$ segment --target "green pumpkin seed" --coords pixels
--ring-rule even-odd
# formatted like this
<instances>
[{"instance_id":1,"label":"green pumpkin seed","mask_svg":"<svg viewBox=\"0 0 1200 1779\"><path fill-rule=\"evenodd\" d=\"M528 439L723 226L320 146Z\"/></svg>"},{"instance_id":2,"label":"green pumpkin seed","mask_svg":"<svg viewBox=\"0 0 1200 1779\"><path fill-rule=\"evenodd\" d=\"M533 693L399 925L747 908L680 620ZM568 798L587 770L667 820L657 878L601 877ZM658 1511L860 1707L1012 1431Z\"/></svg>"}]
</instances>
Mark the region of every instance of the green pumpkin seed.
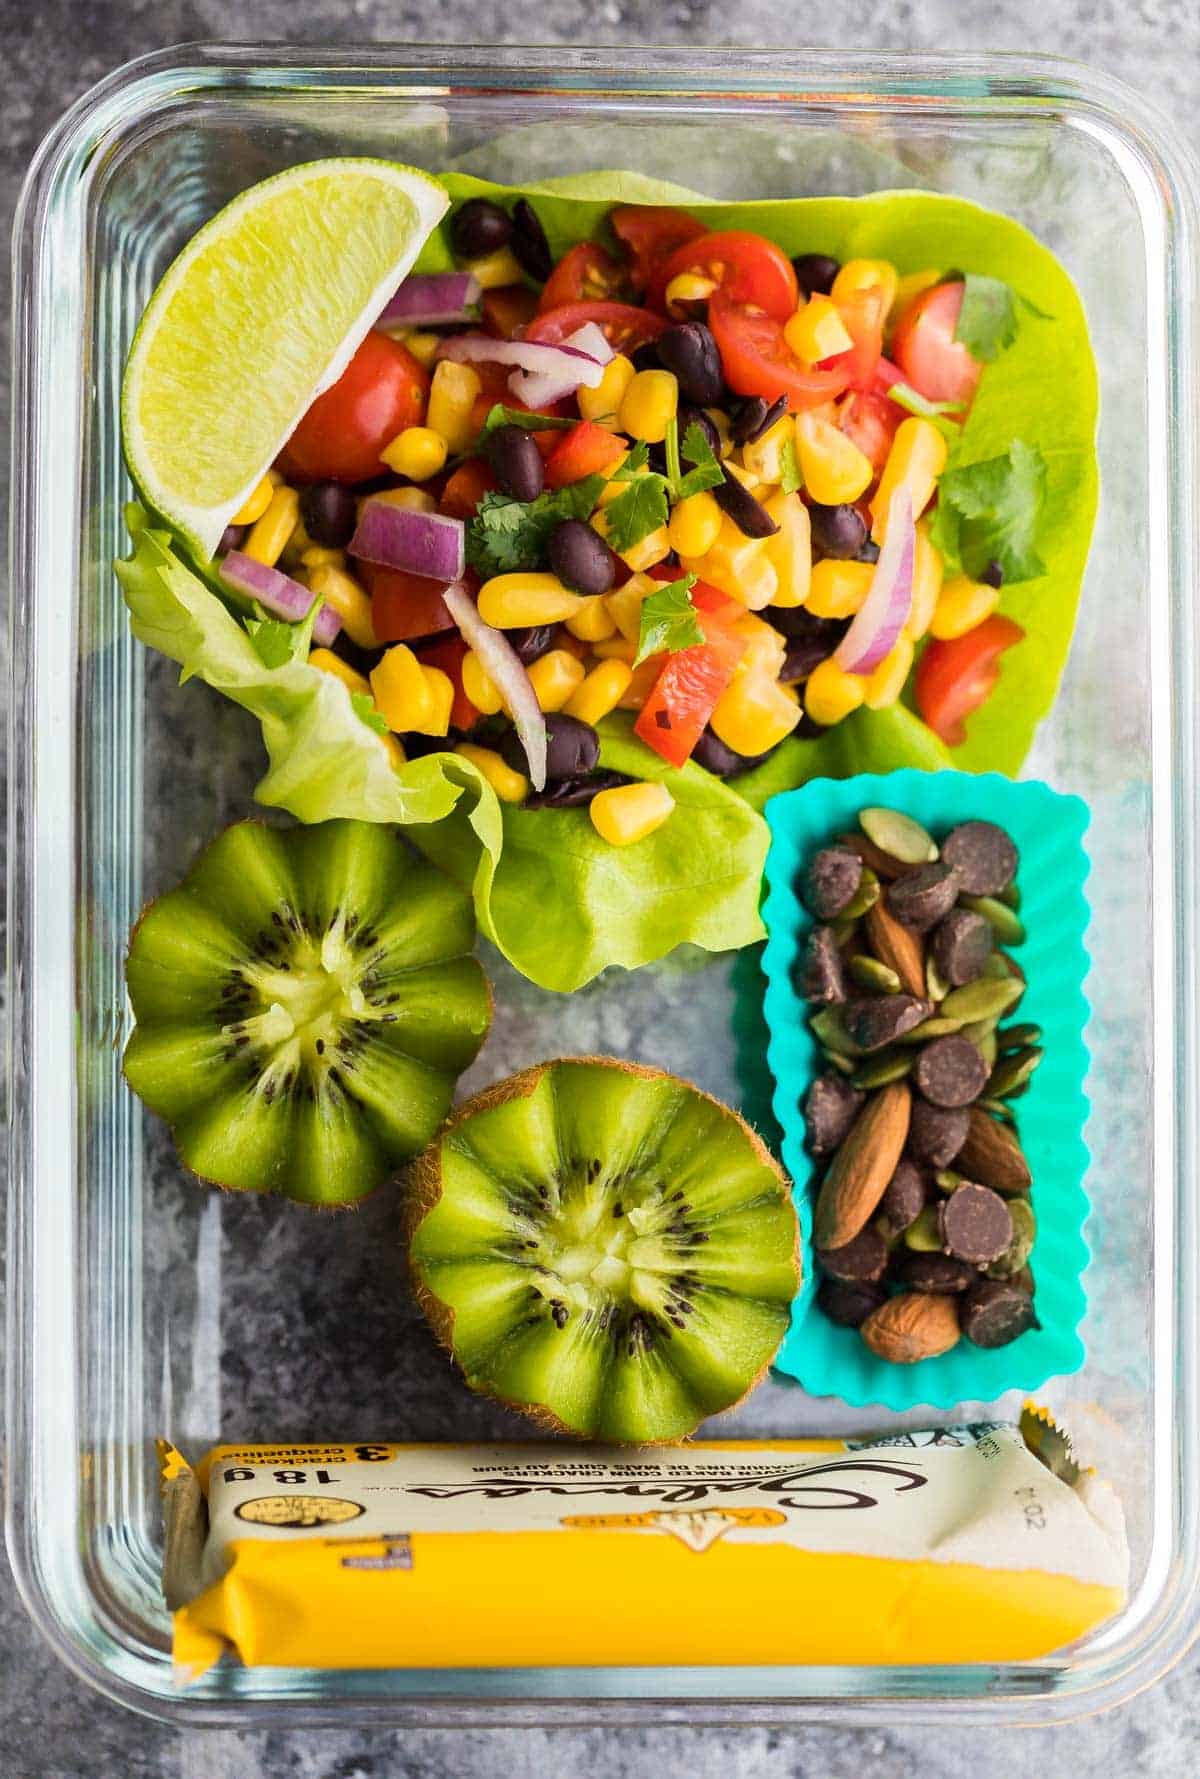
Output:
<instances>
[{"instance_id":1,"label":"green pumpkin seed","mask_svg":"<svg viewBox=\"0 0 1200 1779\"><path fill-rule=\"evenodd\" d=\"M810 1020L811 1029L823 1048L851 1058L861 1057L864 1053L850 1037L845 1027L843 1010L839 1005L821 1008Z\"/></svg>"},{"instance_id":2,"label":"green pumpkin seed","mask_svg":"<svg viewBox=\"0 0 1200 1779\"><path fill-rule=\"evenodd\" d=\"M942 976L932 955L927 958L925 969L927 994L929 999L936 1004L941 1002L950 990L950 985Z\"/></svg>"},{"instance_id":3,"label":"green pumpkin seed","mask_svg":"<svg viewBox=\"0 0 1200 1779\"><path fill-rule=\"evenodd\" d=\"M991 980L1008 980L1011 976L1008 960L1003 952L993 951L986 961L980 973L980 979Z\"/></svg>"},{"instance_id":4,"label":"green pumpkin seed","mask_svg":"<svg viewBox=\"0 0 1200 1779\"><path fill-rule=\"evenodd\" d=\"M951 991L946 997L940 1010L943 1017L952 1017L966 1023L1000 1018L1024 993L1024 984L1011 978L1004 981L981 978L973 982Z\"/></svg>"},{"instance_id":5,"label":"green pumpkin seed","mask_svg":"<svg viewBox=\"0 0 1200 1779\"><path fill-rule=\"evenodd\" d=\"M1002 1054L1042 1044L1043 1032L1040 1026L1031 1022L1027 1022L1000 1029L997 1034L999 1048Z\"/></svg>"},{"instance_id":6,"label":"green pumpkin seed","mask_svg":"<svg viewBox=\"0 0 1200 1779\"><path fill-rule=\"evenodd\" d=\"M847 966L849 973L855 981L872 992L891 994L899 992L902 986L900 976L885 964L874 958L864 955L856 955L850 959Z\"/></svg>"},{"instance_id":7,"label":"green pumpkin seed","mask_svg":"<svg viewBox=\"0 0 1200 1779\"><path fill-rule=\"evenodd\" d=\"M910 1045L920 1045L935 1038L954 1034L961 1029L962 1021L934 1015L928 1018L917 1027L897 1037L894 1041L899 1044Z\"/></svg>"},{"instance_id":8,"label":"green pumpkin seed","mask_svg":"<svg viewBox=\"0 0 1200 1779\"><path fill-rule=\"evenodd\" d=\"M938 848L931 835L917 822L903 813L883 807L872 807L861 810L858 822L869 840L883 852L903 864L914 866L938 859Z\"/></svg>"},{"instance_id":9,"label":"green pumpkin seed","mask_svg":"<svg viewBox=\"0 0 1200 1779\"><path fill-rule=\"evenodd\" d=\"M1015 877L1006 888L1000 892L998 899L1014 910L1020 910L1022 899L1021 892Z\"/></svg>"},{"instance_id":10,"label":"green pumpkin seed","mask_svg":"<svg viewBox=\"0 0 1200 1779\"><path fill-rule=\"evenodd\" d=\"M972 1042L989 1068L994 1068L997 1061L997 1045L994 1027L989 1021L981 1021L963 1028L962 1034Z\"/></svg>"},{"instance_id":11,"label":"green pumpkin seed","mask_svg":"<svg viewBox=\"0 0 1200 1779\"><path fill-rule=\"evenodd\" d=\"M839 949L844 948L855 932L858 924L856 918L847 918L843 915L833 922L829 923L835 942Z\"/></svg>"},{"instance_id":12,"label":"green pumpkin seed","mask_svg":"<svg viewBox=\"0 0 1200 1779\"><path fill-rule=\"evenodd\" d=\"M921 1252L931 1252L940 1251L943 1246L938 1220L937 1206L928 1205L921 1211L916 1219L904 1232L903 1239L905 1246L914 1251Z\"/></svg>"},{"instance_id":13,"label":"green pumpkin seed","mask_svg":"<svg viewBox=\"0 0 1200 1779\"><path fill-rule=\"evenodd\" d=\"M943 1169L934 1174L934 1180L939 1189L949 1194L955 1191L962 1184L964 1176L951 1169Z\"/></svg>"},{"instance_id":14,"label":"green pumpkin seed","mask_svg":"<svg viewBox=\"0 0 1200 1779\"><path fill-rule=\"evenodd\" d=\"M1043 1058L1044 1050L1031 1047L1002 1058L993 1069L986 1086L985 1091L990 1098L1003 1099L1010 1097L1026 1085Z\"/></svg>"},{"instance_id":15,"label":"green pumpkin seed","mask_svg":"<svg viewBox=\"0 0 1200 1779\"><path fill-rule=\"evenodd\" d=\"M858 920L880 899L881 887L879 879L869 867L864 866L857 891L851 901L842 911L841 920Z\"/></svg>"},{"instance_id":16,"label":"green pumpkin seed","mask_svg":"<svg viewBox=\"0 0 1200 1779\"><path fill-rule=\"evenodd\" d=\"M1015 1116L1011 1108L1005 1101L983 1097L976 1102L979 1108L998 1120L1015 1127Z\"/></svg>"},{"instance_id":17,"label":"green pumpkin seed","mask_svg":"<svg viewBox=\"0 0 1200 1779\"><path fill-rule=\"evenodd\" d=\"M825 1062L842 1075L851 1076L856 1066L854 1060L828 1048L823 1046L822 1051Z\"/></svg>"},{"instance_id":18,"label":"green pumpkin seed","mask_svg":"<svg viewBox=\"0 0 1200 1779\"><path fill-rule=\"evenodd\" d=\"M850 1077L851 1085L860 1089L878 1088L907 1076L915 1064L916 1058L914 1051L900 1052L885 1050L857 1067Z\"/></svg>"},{"instance_id":19,"label":"green pumpkin seed","mask_svg":"<svg viewBox=\"0 0 1200 1779\"><path fill-rule=\"evenodd\" d=\"M994 1278L1013 1278L1027 1266L1035 1241L1037 1231L1036 1218L1028 1199L1010 1198L1007 1202L1013 1226L1013 1238L1008 1249L986 1268L987 1276Z\"/></svg>"},{"instance_id":20,"label":"green pumpkin seed","mask_svg":"<svg viewBox=\"0 0 1200 1779\"><path fill-rule=\"evenodd\" d=\"M960 899L961 905L984 916L990 923L999 942L1005 945L1018 945L1024 942L1026 935L1024 926L1014 910L998 899L989 897L976 897L963 895Z\"/></svg>"}]
</instances>

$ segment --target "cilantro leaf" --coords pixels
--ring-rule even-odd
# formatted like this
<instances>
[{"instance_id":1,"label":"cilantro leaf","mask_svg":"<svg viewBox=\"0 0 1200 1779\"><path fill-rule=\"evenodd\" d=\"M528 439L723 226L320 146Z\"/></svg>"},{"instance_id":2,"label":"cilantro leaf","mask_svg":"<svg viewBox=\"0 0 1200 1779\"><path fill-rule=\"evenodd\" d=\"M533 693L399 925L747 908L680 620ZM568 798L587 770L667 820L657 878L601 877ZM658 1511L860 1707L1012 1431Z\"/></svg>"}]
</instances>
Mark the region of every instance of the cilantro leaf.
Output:
<instances>
[{"instance_id":1,"label":"cilantro leaf","mask_svg":"<svg viewBox=\"0 0 1200 1779\"><path fill-rule=\"evenodd\" d=\"M1046 571L1034 544L1046 494L1046 465L1040 451L1018 439L1000 456L945 471L940 480L932 539L938 548L969 575L977 580L994 560L1001 567L1006 582L1033 579Z\"/></svg>"},{"instance_id":2,"label":"cilantro leaf","mask_svg":"<svg viewBox=\"0 0 1200 1779\"><path fill-rule=\"evenodd\" d=\"M682 459L695 466L719 465L706 435L698 422L692 421L687 427L682 443Z\"/></svg>"},{"instance_id":3,"label":"cilantro leaf","mask_svg":"<svg viewBox=\"0 0 1200 1779\"><path fill-rule=\"evenodd\" d=\"M671 479L676 500L685 500L698 493L719 485L724 479L724 470L715 456L705 434L697 422L693 421L689 424L682 443L681 459L693 467Z\"/></svg>"},{"instance_id":4,"label":"cilantro leaf","mask_svg":"<svg viewBox=\"0 0 1200 1779\"><path fill-rule=\"evenodd\" d=\"M695 583L696 576L687 574L675 581L660 586L643 601L640 617L639 644L634 666L638 665L650 656L665 651L672 653L704 643L704 635L690 598L690 589Z\"/></svg>"},{"instance_id":5,"label":"cilantro leaf","mask_svg":"<svg viewBox=\"0 0 1200 1779\"><path fill-rule=\"evenodd\" d=\"M887 392L887 398L911 414L927 419L951 445L957 440L964 416L962 404L943 401L931 401L905 382L898 382L891 385Z\"/></svg>"},{"instance_id":6,"label":"cilantro leaf","mask_svg":"<svg viewBox=\"0 0 1200 1779\"><path fill-rule=\"evenodd\" d=\"M629 481L637 477L648 462L648 444L644 441L638 440L633 445L615 472L613 479L620 481Z\"/></svg>"},{"instance_id":7,"label":"cilantro leaf","mask_svg":"<svg viewBox=\"0 0 1200 1779\"><path fill-rule=\"evenodd\" d=\"M611 501L604 509L607 526L607 541L616 552L621 553L631 550L646 537L668 522L667 479L653 472L632 478L626 490Z\"/></svg>"},{"instance_id":8,"label":"cilantro leaf","mask_svg":"<svg viewBox=\"0 0 1200 1779\"><path fill-rule=\"evenodd\" d=\"M477 454L490 434L502 426L514 426L530 431L555 430L569 430L579 423L570 418L534 413L525 410L513 409L498 403L490 409L471 454Z\"/></svg>"},{"instance_id":9,"label":"cilantro leaf","mask_svg":"<svg viewBox=\"0 0 1200 1779\"><path fill-rule=\"evenodd\" d=\"M368 728L380 735L388 735L389 726L369 695L361 692L351 692L351 703L355 712Z\"/></svg>"},{"instance_id":10,"label":"cilantro leaf","mask_svg":"<svg viewBox=\"0 0 1200 1779\"><path fill-rule=\"evenodd\" d=\"M780 485L784 493L790 494L799 490L803 485L803 476L799 466L796 447L794 439L790 437L783 442L780 455L781 472Z\"/></svg>"},{"instance_id":11,"label":"cilantro leaf","mask_svg":"<svg viewBox=\"0 0 1200 1779\"><path fill-rule=\"evenodd\" d=\"M495 491L486 493L466 532L467 561L485 578L498 574L539 568L550 535L564 519L588 519L605 484L604 478L596 474L553 492L544 493L531 502L522 502Z\"/></svg>"},{"instance_id":12,"label":"cilantro leaf","mask_svg":"<svg viewBox=\"0 0 1200 1779\"><path fill-rule=\"evenodd\" d=\"M257 617L245 619L245 628L263 665L269 669L281 667L295 659L306 659L312 644L312 636L317 616L324 602L315 594L304 617L294 621L275 618L256 602L254 607Z\"/></svg>"},{"instance_id":13,"label":"cilantro leaf","mask_svg":"<svg viewBox=\"0 0 1200 1779\"><path fill-rule=\"evenodd\" d=\"M973 356L984 362L992 361L1000 350L1012 344L1016 336L1018 321L1014 292L1009 285L995 278L969 273L965 276L962 302L955 332L955 340L963 344Z\"/></svg>"},{"instance_id":14,"label":"cilantro leaf","mask_svg":"<svg viewBox=\"0 0 1200 1779\"><path fill-rule=\"evenodd\" d=\"M714 461L707 464L702 464L687 472L681 478L678 490L678 499L684 500L698 493L718 485L725 480L724 472L720 465Z\"/></svg>"}]
</instances>

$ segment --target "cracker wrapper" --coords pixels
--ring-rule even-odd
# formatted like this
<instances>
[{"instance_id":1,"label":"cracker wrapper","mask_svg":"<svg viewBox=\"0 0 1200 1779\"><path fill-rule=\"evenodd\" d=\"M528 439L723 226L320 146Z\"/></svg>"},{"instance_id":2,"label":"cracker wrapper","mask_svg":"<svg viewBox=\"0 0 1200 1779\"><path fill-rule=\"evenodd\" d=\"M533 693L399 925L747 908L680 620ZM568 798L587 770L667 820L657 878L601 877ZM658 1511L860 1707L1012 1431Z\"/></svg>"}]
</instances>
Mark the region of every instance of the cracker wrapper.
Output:
<instances>
[{"instance_id":1,"label":"cracker wrapper","mask_svg":"<svg viewBox=\"0 0 1200 1779\"><path fill-rule=\"evenodd\" d=\"M174 1661L183 1684L230 1656L247 1665L319 1669L706 1665L930 1664L1034 1660L1064 1648L1119 1612L1127 1596L1128 1558L1121 1508L1109 1486L1074 1465L1067 1443L1047 1419L1028 1411L1021 1421L852 1440L710 1441L675 1447L626 1449L535 1445L345 1445L216 1447L193 1470L173 1447L162 1446L166 1536L163 1589L174 1616Z\"/></svg>"}]
</instances>

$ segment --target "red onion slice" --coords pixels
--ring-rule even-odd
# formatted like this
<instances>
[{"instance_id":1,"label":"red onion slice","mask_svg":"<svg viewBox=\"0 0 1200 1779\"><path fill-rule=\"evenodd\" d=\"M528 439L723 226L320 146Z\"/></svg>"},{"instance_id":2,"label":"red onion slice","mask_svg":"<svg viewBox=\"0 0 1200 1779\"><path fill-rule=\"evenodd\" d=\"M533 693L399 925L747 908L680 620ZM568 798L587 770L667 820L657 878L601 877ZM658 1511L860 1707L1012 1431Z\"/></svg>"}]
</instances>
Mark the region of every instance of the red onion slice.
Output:
<instances>
[{"instance_id":1,"label":"red onion slice","mask_svg":"<svg viewBox=\"0 0 1200 1779\"><path fill-rule=\"evenodd\" d=\"M571 364L565 364L558 372L532 373L522 370L515 371L509 379L509 387L515 397L531 409L547 408L575 392L581 381ZM614 355L613 349L596 323L587 323L564 341L560 350L585 353L602 367L608 364Z\"/></svg>"},{"instance_id":2,"label":"red onion slice","mask_svg":"<svg viewBox=\"0 0 1200 1779\"><path fill-rule=\"evenodd\" d=\"M902 485L895 490L889 505L886 538L876 565L866 599L832 657L845 671L867 675L887 656L900 635L911 611L915 554L915 528L910 491Z\"/></svg>"},{"instance_id":3,"label":"red onion slice","mask_svg":"<svg viewBox=\"0 0 1200 1779\"><path fill-rule=\"evenodd\" d=\"M471 273L447 273L443 274L413 274L404 280L379 317L376 325L380 327L445 325L473 320L473 312L481 297L481 288L477 278Z\"/></svg>"},{"instance_id":4,"label":"red onion slice","mask_svg":"<svg viewBox=\"0 0 1200 1779\"><path fill-rule=\"evenodd\" d=\"M221 559L219 570L220 578L237 591L252 598L277 617L293 622L301 620L307 615L314 597L311 591L287 575L238 551L230 551ZM322 603L314 622L313 641L320 646L330 646L341 628L340 618L328 604Z\"/></svg>"},{"instance_id":5,"label":"red onion slice","mask_svg":"<svg viewBox=\"0 0 1200 1779\"><path fill-rule=\"evenodd\" d=\"M501 340L479 333L451 335L439 347L437 356L459 362L492 362L511 365L534 375L570 377L572 389L582 384L593 388L602 378L603 366L593 355L568 344L550 345L529 341Z\"/></svg>"},{"instance_id":6,"label":"red onion slice","mask_svg":"<svg viewBox=\"0 0 1200 1779\"><path fill-rule=\"evenodd\" d=\"M475 601L463 586L454 586L446 589L442 597L468 647L475 652L505 701L528 760L531 782L535 791L544 790L547 774L547 740L545 719L524 666L504 634L486 623L479 615Z\"/></svg>"},{"instance_id":7,"label":"red onion slice","mask_svg":"<svg viewBox=\"0 0 1200 1779\"><path fill-rule=\"evenodd\" d=\"M366 500L348 550L355 557L445 583L457 581L465 567L465 527L460 519L398 507L388 502Z\"/></svg>"}]
</instances>

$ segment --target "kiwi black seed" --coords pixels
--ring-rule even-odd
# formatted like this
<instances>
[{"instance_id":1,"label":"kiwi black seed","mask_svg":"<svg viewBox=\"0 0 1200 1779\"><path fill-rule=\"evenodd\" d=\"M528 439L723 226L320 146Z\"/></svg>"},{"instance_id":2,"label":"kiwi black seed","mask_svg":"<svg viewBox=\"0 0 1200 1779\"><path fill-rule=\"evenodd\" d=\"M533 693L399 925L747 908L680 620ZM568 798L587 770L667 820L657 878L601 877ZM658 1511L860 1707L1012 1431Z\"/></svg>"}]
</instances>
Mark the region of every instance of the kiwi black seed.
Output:
<instances>
[{"instance_id":1,"label":"kiwi black seed","mask_svg":"<svg viewBox=\"0 0 1200 1779\"><path fill-rule=\"evenodd\" d=\"M759 1139L737 1114L684 1081L646 1067L603 1057L548 1062L501 1082L461 1107L414 1167L406 1213L410 1262L418 1297L436 1333L473 1388L520 1408L545 1428L615 1442L644 1443L683 1440L703 1419L740 1401L766 1371L785 1332L799 1274L797 1225L786 1178Z\"/></svg>"},{"instance_id":2,"label":"kiwi black seed","mask_svg":"<svg viewBox=\"0 0 1200 1779\"><path fill-rule=\"evenodd\" d=\"M127 966L128 989L137 1023L124 1053L125 1078L150 1108L169 1120L181 1159L193 1172L225 1188L272 1192L318 1206L348 1205L371 1191L427 1143L449 1109L457 1076L475 1057L490 1024L490 991L472 950L476 930L470 899L380 823L335 821L284 830L246 821L229 828L208 847L178 888L149 906L133 932Z\"/></svg>"}]
</instances>

